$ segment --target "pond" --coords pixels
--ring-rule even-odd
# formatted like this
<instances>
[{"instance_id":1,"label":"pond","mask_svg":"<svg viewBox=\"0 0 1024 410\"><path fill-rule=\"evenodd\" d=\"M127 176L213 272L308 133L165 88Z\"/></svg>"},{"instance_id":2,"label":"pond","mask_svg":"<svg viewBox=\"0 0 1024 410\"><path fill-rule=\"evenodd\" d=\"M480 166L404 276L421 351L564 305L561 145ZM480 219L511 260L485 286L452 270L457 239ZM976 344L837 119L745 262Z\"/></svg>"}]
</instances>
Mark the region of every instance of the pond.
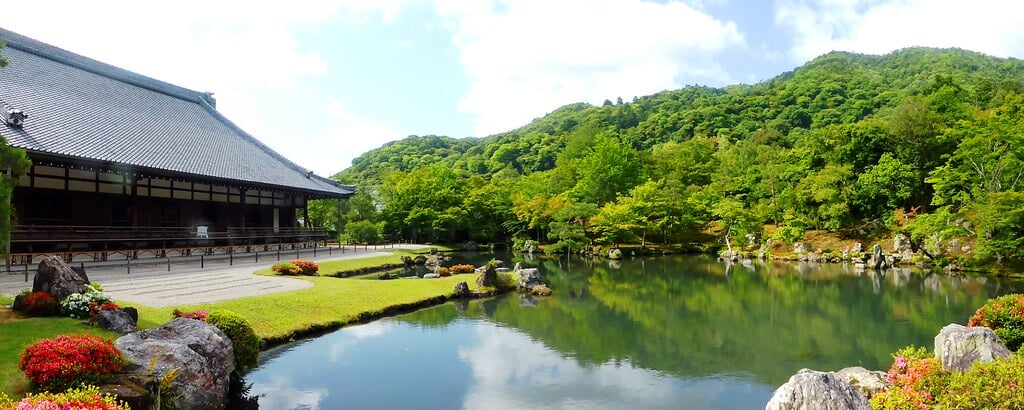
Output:
<instances>
[{"instance_id":1,"label":"pond","mask_svg":"<svg viewBox=\"0 0 1024 410\"><path fill-rule=\"evenodd\" d=\"M965 323L970 314L990 297L1022 291L1022 284L981 277L941 275L908 269L856 274L850 266L770 263L728 265L710 258L682 256L638 258L620 262L592 261L575 258L522 260L525 267L538 266L556 293L552 298L541 298L512 294L488 300L460 301L341 330L264 352L260 367L245 377L262 408L285 409L381 408L470 409L596 408L601 409L705 408L714 409L762 408L775 389L801 368L832 370L857 365L880 370L888 368L893 350L912 344L931 348L935 334L948 322Z\"/></svg>"}]
</instances>

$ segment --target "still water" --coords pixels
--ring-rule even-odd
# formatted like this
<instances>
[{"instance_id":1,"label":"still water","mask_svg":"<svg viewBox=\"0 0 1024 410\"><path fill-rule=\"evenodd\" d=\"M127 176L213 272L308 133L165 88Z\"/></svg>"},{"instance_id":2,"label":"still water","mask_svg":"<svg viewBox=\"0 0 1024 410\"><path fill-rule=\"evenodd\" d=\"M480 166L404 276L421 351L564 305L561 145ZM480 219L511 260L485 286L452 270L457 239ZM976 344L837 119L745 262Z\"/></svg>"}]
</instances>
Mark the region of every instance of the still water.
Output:
<instances>
[{"instance_id":1,"label":"still water","mask_svg":"<svg viewBox=\"0 0 1024 410\"><path fill-rule=\"evenodd\" d=\"M453 302L409 314L348 328L265 352L260 367L245 377L263 409L534 409L538 408L635 409L679 408L742 409L763 408L774 390L800 368L831 370L857 365L884 371L894 350L910 344L929 346L940 327L952 322L965 323L969 315L990 297L1022 291L1023 284L979 277L938 275L910 269L857 274L848 266L771 263L750 266L728 265L706 257L648 257L615 262L574 259L518 259L527 267L538 266L556 293L552 298L537 298L512 294L493 299Z\"/></svg>"}]
</instances>

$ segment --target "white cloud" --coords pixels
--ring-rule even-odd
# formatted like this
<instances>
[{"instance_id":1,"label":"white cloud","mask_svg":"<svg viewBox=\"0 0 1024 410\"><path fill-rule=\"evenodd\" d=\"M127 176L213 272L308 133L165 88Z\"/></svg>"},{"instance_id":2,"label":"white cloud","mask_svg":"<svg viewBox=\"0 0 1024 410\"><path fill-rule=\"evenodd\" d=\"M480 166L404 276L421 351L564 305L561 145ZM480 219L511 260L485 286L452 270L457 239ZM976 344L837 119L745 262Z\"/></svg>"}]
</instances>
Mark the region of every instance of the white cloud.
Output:
<instances>
[{"instance_id":1,"label":"white cloud","mask_svg":"<svg viewBox=\"0 0 1024 410\"><path fill-rule=\"evenodd\" d=\"M293 98L299 81L321 77L331 72L319 50L305 47L296 40L295 29L333 23L360 24L373 17L390 20L401 11L402 0L309 1L298 4L266 4L238 1L217 1L141 2L118 0L100 3L90 2L44 0L21 3L0 15L0 26L19 33L98 60L170 83L201 91L213 91L218 101L218 110L238 125L290 159L323 175L340 170L338 154L349 159L381 143L368 140L393 132L341 112L331 117L309 118L310 113L324 113L322 97ZM283 110L304 117L302 122L281 123L275 114ZM310 126L329 118L334 128L326 132L318 132ZM332 106L328 110L341 110Z\"/></svg>"},{"instance_id":2,"label":"white cloud","mask_svg":"<svg viewBox=\"0 0 1024 410\"><path fill-rule=\"evenodd\" d=\"M793 47L790 52L795 61L802 62L833 50L853 51L875 54L883 54L893 50L913 46L944 47L958 47L1003 57L1024 55L1024 26L1021 17L1024 13L1024 4L1013 0L982 0L967 2L952 0L776 0L775 23L789 30L795 35Z\"/></svg>"},{"instance_id":3,"label":"white cloud","mask_svg":"<svg viewBox=\"0 0 1024 410\"><path fill-rule=\"evenodd\" d=\"M269 383L256 382L251 385L249 394L255 397L259 396L259 403L263 408L276 409L304 409L315 410L320 409L320 403L330 394L327 388L298 388L293 386L290 380L279 377L274 379Z\"/></svg>"},{"instance_id":4,"label":"white cloud","mask_svg":"<svg viewBox=\"0 0 1024 410\"><path fill-rule=\"evenodd\" d=\"M285 124L267 126L268 134L280 136L280 144L274 147L281 154L302 166L309 167L319 175L329 176L349 166L351 160L372 149L380 147L384 143L400 139L404 136L384 125L364 119L350 112L341 100L331 99L326 102L325 107L303 114L307 116L322 115L325 124L328 128L324 131L319 131L303 134L297 134Z\"/></svg>"},{"instance_id":5,"label":"white cloud","mask_svg":"<svg viewBox=\"0 0 1024 410\"><path fill-rule=\"evenodd\" d=\"M346 328L344 332L337 335L337 337L326 338L322 339L330 343L327 349L327 356L331 363L339 363L345 356L346 351L352 347L361 344L366 340L383 336L391 332L398 327L394 321L377 321L366 324Z\"/></svg>"},{"instance_id":6,"label":"white cloud","mask_svg":"<svg viewBox=\"0 0 1024 410\"><path fill-rule=\"evenodd\" d=\"M488 1L434 0L439 12L454 33L454 43L460 49L461 62L471 82L469 92L460 103L459 109L477 115L476 133L484 135L511 129L564 104L581 101L598 104L605 99L626 98L677 88L683 83L705 82L726 83L730 78L715 61L715 55L730 47L744 46L745 42L734 23L719 21L681 2L656 3L638 0Z\"/></svg>"},{"instance_id":7,"label":"white cloud","mask_svg":"<svg viewBox=\"0 0 1024 410\"><path fill-rule=\"evenodd\" d=\"M516 330L482 323L475 329L480 343L459 348L459 359L471 365L473 383L469 388L463 400L463 408L511 409L532 408L619 408L628 409L681 408L714 408L729 404L733 407L748 408L749 396L757 397L757 393L770 392L774 387L724 375L710 375L706 378L686 378L669 376L660 372L635 366L627 359L583 366ZM729 398L736 395L741 398Z\"/></svg>"}]
</instances>

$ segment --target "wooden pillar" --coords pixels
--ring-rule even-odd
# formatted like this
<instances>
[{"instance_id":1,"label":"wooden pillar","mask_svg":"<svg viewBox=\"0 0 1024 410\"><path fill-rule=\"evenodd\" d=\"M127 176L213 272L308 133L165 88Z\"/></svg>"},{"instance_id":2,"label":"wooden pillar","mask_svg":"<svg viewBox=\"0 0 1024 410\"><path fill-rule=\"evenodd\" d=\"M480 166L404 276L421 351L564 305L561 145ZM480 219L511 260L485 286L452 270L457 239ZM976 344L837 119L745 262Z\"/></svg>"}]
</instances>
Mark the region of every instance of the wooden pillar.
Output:
<instances>
[{"instance_id":1,"label":"wooden pillar","mask_svg":"<svg viewBox=\"0 0 1024 410\"><path fill-rule=\"evenodd\" d=\"M246 202L246 188L239 188L239 193L240 193L239 197L240 201L239 206L239 213L241 216L241 227L245 228L246 224L246 214L245 210Z\"/></svg>"},{"instance_id":2,"label":"wooden pillar","mask_svg":"<svg viewBox=\"0 0 1024 410\"><path fill-rule=\"evenodd\" d=\"M337 237L333 238L340 242L341 234L343 229L342 222L342 217L343 205L342 201L345 199L339 198L337 201L337 210L336 229L336 233Z\"/></svg>"},{"instance_id":3,"label":"wooden pillar","mask_svg":"<svg viewBox=\"0 0 1024 410\"><path fill-rule=\"evenodd\" d=\"M304 197L303 209L304 227L309 228L311 225L309 220L308 207L308 203L309 199L308 195Z\"/></svg>"}]
</instances>

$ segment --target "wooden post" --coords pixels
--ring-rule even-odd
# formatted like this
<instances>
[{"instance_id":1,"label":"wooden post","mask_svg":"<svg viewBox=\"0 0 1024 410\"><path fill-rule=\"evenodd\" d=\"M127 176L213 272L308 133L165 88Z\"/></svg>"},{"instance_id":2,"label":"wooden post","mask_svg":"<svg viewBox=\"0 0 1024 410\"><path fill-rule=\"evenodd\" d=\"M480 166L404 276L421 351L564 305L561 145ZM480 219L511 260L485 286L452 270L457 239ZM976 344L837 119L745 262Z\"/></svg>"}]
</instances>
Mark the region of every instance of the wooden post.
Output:
<instances>
[{"instance_id":1,"label":"wooden post","mask_svg":"<svg viewBox=\"0 0 1024 410\"><path fill-rule=\"evenodd\" d=\"M7 228L5 233L6 245L5 256L6 254L6 271L10 273L11 261L11 252L12 248L11 243L12 236L11 232L13 228L11 221L13 220L12 215L5 215L6 218L4 222ZM11 188L11 192L7 199L7 209L12 212L13 185ZM14 179L11 175L11 167L6 167L4 171L5 174L4 183L7 184L7 178ZM26 282L28 281L26 275Z\"/></svg>"}]
</instances>

